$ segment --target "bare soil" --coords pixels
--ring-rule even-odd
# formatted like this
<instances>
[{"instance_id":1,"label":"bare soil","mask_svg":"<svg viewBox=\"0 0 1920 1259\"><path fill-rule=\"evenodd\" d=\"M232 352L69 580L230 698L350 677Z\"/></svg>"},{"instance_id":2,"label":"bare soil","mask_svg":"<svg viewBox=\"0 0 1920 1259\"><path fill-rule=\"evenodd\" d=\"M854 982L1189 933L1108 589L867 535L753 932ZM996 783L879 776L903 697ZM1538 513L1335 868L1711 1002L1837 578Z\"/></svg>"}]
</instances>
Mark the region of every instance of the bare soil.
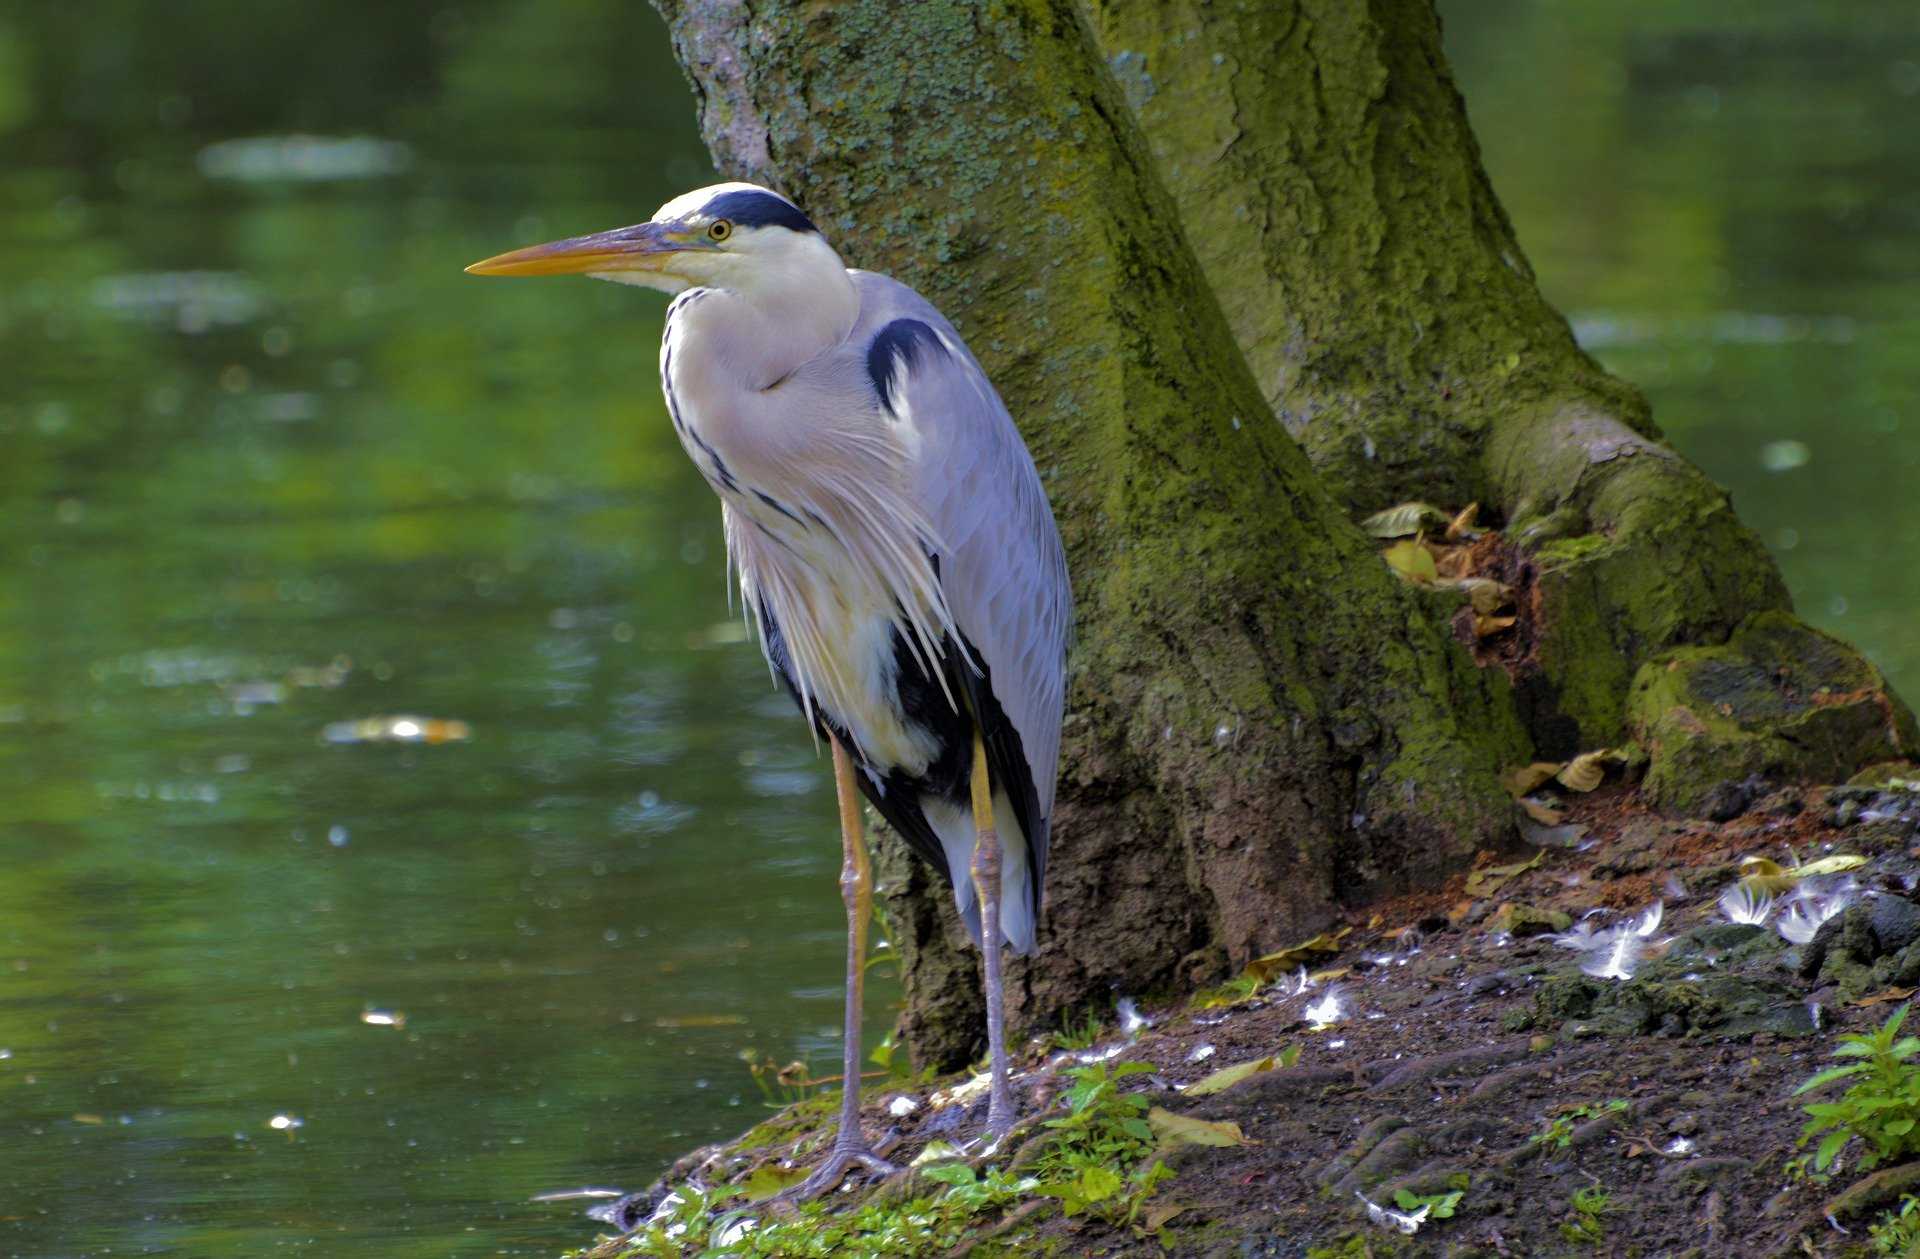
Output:
<instances>
[{"instance_id":1,"label":"bare soil","mask_svg":"<svg viewBox=\"0 0 1920 1259\"><path fill-rule=\"evenodd\" d=\"M1144 1009L1153 1024L1129 1037L1113 1027L1093 1050L1158 1068L1132 1080L1169 1111L1238 1123L1252 1143L1238 1148L1181 1147L1168 1157L1178 1175L1154 1196L1153 1232L1034 1210L983 1228L988 1250L1068 1256L1302 1256L1316 1247L1344 1255L1655 1256L1839 1255L1864 1244L1867 1225L1917 1179L1912 1166L1860 1177L1857 1144L1843 1152L1829 1180L1790 1173L1805 1116L1793 1087L1828 1063L1836 1035L1879 1024L1920 978L1914 797L1854 788L1747 792L1746 811L1723 823L1668 821L1618 784L1573 800L1561 846L1491 855L1438 891L1356 910L1337 951L1306 963L1319 977L1300 993L1284 981L1241 1003L1201 1010L1182 1000ZM1840 852L1867 856L1855 902L1802 946L1781 937L1777 912L1761 926L1731 924L1716 902L1755 854L1786 864ZM740 1179L770 1161L807 1161L830 1135L828 1106L814 1105L732 1144L694 1152L625 1209L641 1215L672 1184ZM866 1128L898 1139L889 1157L905 1162L929 1141L973 1135L985 1101L940 1105L935 1087L869 1087ZM1601 930L1631 921L1658 902L1664 910L1626 978L1582 973L1595 953L1562 946L1547 934L1568 921ZM1466 1185L1452 1218L1430 1219L1411 1237L1370 1219L1363 1199L1391 1207L1396 1189L1432 1194ZM1036 1038L1018 1065L1025 1109L1044 1112L1077 1056ZM1181 1092L1217 1069L1279 1052L1298 1044L1299 1060L1202 1099ZM1606 1193L1596 1239L1571 1204L1582 1189ZM1307 1018L1334 991L1340 1016L1322 1027ZM888 1113L902 1095L918 1104L907 1116ZM1537 865L1509 876L1498 870L1538 855Z\"/></svg>"}]
</instances>

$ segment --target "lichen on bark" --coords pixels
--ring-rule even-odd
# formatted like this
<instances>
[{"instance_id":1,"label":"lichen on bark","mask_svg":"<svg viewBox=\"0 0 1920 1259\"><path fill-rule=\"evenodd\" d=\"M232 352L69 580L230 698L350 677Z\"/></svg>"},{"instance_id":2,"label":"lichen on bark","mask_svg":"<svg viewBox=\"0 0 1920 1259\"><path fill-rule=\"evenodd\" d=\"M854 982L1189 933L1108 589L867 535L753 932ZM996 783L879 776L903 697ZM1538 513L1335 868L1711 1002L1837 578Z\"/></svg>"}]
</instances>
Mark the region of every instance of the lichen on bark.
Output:
<instances>
[{"instance_id":1,"label":"lichen on bark","mask_svg":"<svg viewBox=\"0 0 1920 1259\"><path fill-rule=\"evenodd\" d=\"M1043 950L1010 975L1028 1021L1043 1020L1098 993L1179 985L1315 929L1351 899L1434 877L1510 834L1510 812L1493 771L1527 752L1503 675L1474 669L1418 595L1395 582L1270 410L1192 253L1149 153L1077 10L1065 0L704 3L657 0L699 96L703 128L723 172L783 188L806 206L851 263L889 272L922 289L959 325L1022 425L1056 506L1075 579L1079 618ZM953 1063L976 1043L974 975L941 889L882 855L909 994L908 1036L918 1057Z\"/></svg>"}]
</instances>

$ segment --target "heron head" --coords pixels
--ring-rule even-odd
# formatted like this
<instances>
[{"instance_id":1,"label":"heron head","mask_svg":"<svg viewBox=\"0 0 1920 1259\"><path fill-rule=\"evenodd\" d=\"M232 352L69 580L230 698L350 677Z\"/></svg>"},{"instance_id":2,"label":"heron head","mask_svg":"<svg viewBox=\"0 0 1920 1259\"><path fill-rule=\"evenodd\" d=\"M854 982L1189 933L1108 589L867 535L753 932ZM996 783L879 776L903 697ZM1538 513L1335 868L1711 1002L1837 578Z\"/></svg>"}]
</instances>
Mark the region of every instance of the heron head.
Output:
<instances>
[{"instance_id":1,"label":"heron head","mask_svg":"<svg viewBox=\"0 0 1920 1259\"><path fill-rule=\"evenodd\" d=\"M790 200L758 185L735 182L708 186L669 201L648 222L516 250L472 264L465 270L478 275L529 276L572 274L649 287L672 293L700 285L750 292L826 264L841 272L844 266L807 216Z\"/></svg>"}]
</instances>

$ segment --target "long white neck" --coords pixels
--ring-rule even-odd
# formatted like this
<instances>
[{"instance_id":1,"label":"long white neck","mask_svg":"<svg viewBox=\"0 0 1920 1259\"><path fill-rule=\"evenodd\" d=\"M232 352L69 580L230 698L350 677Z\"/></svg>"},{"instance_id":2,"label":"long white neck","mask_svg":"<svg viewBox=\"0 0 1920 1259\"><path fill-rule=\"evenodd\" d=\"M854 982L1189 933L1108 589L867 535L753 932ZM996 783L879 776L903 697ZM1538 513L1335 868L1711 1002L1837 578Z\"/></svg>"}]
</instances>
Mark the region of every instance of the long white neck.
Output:
<instances>
[{"instance_id":1,"label":"long white neck","mask_svg":"<svg viewBox=\"0 0 1920 1259\"><path fill-rule=\"evenodd\" d=\"M711 292L685 311L684 351L705 361L709 381L725 381L746 392L763 391L777 384L803 364L846 339L858 315L858 299L853 282L838 254L817 235L807 234L788 243L777 256L761 258L734 283L709 285Z\"/></svg>"}]
</instances>

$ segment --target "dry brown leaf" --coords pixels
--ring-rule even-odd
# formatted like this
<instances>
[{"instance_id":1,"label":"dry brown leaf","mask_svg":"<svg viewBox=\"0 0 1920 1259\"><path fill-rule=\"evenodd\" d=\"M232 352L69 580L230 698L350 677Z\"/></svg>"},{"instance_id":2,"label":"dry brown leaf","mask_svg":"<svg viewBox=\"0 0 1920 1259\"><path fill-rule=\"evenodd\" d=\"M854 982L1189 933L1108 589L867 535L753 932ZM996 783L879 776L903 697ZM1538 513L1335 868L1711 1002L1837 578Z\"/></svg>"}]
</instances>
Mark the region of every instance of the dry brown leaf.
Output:
<instances>
[{"instance_id":1,"label":"dry brown leaf","mask_svg":"<svg viewBox=\"0 0 1920 1259\"><path fill-rule=\"evenodd\" d=\"M1481 614L1492 615L1513 604L1515 596L1512 588L1494 579L1482 577L1464 577L1456 583L1458 589L1467 594L1474 611Z\"/></svg>"},{"instance_id":2,"label":"dry brown leaf","mask_svg":"<svg viewBox=\"0 0 1920 1259\"><path fill-rule=\"evenodd\" d=\"M1535 762L1527 766L1510 768L1501 774L1501 783L1516 799L1525 795L1552 779L1564 766L1563 762Z\"/></svg>"},{"instance_id":3,"label":"dry brown leaf","mask_svg":"<svg viewBox=\"0 0 1920 1259\"><path fill-rule=\"evenodd\" d=\"M1583 793L1592 791L1599 786L1604 779L1604 766L1606 762L1621 759L1621 754L1613 749L1603 749L1580 754L1569 761L1555 776L1560 783L1572 790Z\"/></svg>"},{"instance_id":4,"label":"dry brown leaf","mask_svg":"<svg viewBox=\"0 0 1920 1259\"><path fill-rule=\"evenodd\" d=\"M1514 626L1518 619L1516 615L1493 616L1477 613L1474 617L1474 633L1476 638L1485 638L1490 637Z\"/></svg>"},{"instance_id":5,"label":"dry brown leaf","mask_svg":"<svg viewBox=\"0 0 1920 1259\"><path fill-rule=\"evenodd\" d=\"M1884 991L1863 996L1848 1003L1852 1007L1866 1007L1879 1004L1905 1000L1913 996L1920 988L1891 988Z\"/></svg>"},{"instance_id":6,"label":"dry brown leaf","mask_svg":"<svg viewBox=\"0 0 1920 1259\"><path fill-rule=\"evenodd\" d=\"M1278 1069L1285 1069L1295 1065L1300 1055L1299 1045L1293 1045L1277 1054L1219 1069L1184 1090L1183 1096L1203 1096L1223 1091L1249 1078Z\"/></svg>"},{"instance_id":7,"label":"dry brown leaf","mask_svg":"<svg viewBox=\"0 0 1920 1259\"><path fill-rule=\"evenodd\" d=\"M1343 927L1334 932L1324 933L1309 940L1252 960L1244 972L1263 982L1282 974L1291 973L1315 959L1316 955L1331 956L1340 953L1340 941L1351 932L1352 927Z\"/></svg>"},{"instance_id":8,"label":"dry brown leaf","mask_svg":"<svg viewBox=\"0 0 1920 1259\"><path fill-rule=\"evenodd\" d=\"M1156 1232L1188 1209L1186 1204L1167 1201L1160 1201L1146 1209L1143 1218L1146 1229L1150 1232Z\"/></svg>"},{"instance_id":9,"label":"dry brown leaf","mask_svg":"<svg viewBox=\"0 0 1920 1259\"><path fill-rule=\"evenodd\" d=\"M1756 892L1776 897L1791 892L1802 878L1845 872L1866 865L1865 857L1849 854L1836 854L1788 869L1767 858L1754 856L1743 859L1741 884Z\"/></svg>"},{"instance_id":10,"label":"dry brown leaf","mask_svg":"<svg viewBox=\"0 0 1920 1259\"><path fill-rule=\"evenodd\" d=\"M1427 519L1444 519L1444 513L1429 504L1417 502L1408 502L1391 507L1367 517L1360 522L1360 527L1373 536L1383 538L1403 537L1419 533Z\"/></svg>"},{"instance_id":11,"label":"dry brown leaf","mask_svg":"<svg viewBox=\"0 0 1920 1259\"><path fill-rule=\"evenodd\" d=\"M1164 1149L1184 1144L1223 1147L1258 1144L1245 1135L1237 1123L1230 1121L1207 1121L1175 1113L1156 1106L1148 1110L1147 1121Z\"/></svg>"},{"instance_id":12,"label":"dry brown leaf","mask_svg":"<svg viewBox=\"0 0 1920 1259\"><path fill-rule=\"evenodd\" d=\"M1527 861L1498 866L1485 867L1469 873L1464 890L1471 896L1484 898L1490 895L1511 879L1540 865L1545 855L1544 850Z\"/></svg>"},{"instance_id":13,"label":"dry brown leaf","mask_svg":"<svg viewBox=\"0 0 1920 1259\"><path fill-rule=\"evenodd\" d=\"M1454 541L1477 537L1481 531L1476 526L1479 505L1476 501L1460 511L1448 524L1446 534L1447 540Z\"/></svg>"},{"instance_id":14,"label":"dry brown leaf","mask_svg":"<svg viewBox=\"0 0 1920 1259\"><path fill-rule=\"evenodd\" d=\"M1554 802L1535 797L1522 797L1516 802L1528 816L1543 825L1550 826L1558 825L1564 818L1564 811Z\"/></svg>"},{"instance_id":15,"label":"dry brown leaf","mask_svg":"<svg viewBox=\"0 0 1920 1259\"><path fill-rule=\"evenodd\" d=\"M1442 579L1449 581L1456 585L1470 576L1472 558L1467 549L1459 546L1451 546L1435 547L1429 542L1428 547L1433 550L1436 556L1436 568Z\"/></svg>"}]
</instances>

